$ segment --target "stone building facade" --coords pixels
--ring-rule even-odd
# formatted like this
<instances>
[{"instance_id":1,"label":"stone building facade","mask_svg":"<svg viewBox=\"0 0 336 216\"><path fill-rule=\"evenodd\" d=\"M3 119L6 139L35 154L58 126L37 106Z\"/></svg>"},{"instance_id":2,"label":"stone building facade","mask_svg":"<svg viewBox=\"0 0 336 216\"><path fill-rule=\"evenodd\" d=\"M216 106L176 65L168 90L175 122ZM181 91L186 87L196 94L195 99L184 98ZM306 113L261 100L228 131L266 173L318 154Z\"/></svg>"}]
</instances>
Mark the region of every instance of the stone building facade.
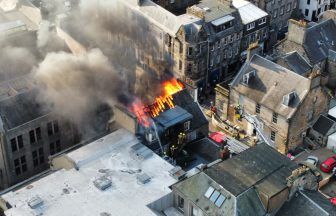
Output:
<instances>
[{"instance_id":1,"label":"stone building facade","mask_svg":"<svg viewBox=\"0 0 336 216\"><path fill-rule=\"evenodd\" d=\"M36 101L36 90L25 92L4 100L0 102L1 123L0 134L1 157L0 160L0 188L4 189L29 178L49 168L48 161L48 157L56 154L70 147L75 144L75 136L76 132L73 126L63 119L54 115L49 111L42 108Z\"/></svg>"},{"instance_id":2,"label":"stone building facade","mask_svg":"<svg viewBox=\"0 0 336 216\"><path fill-rule=\"evenodd\" d=\"M216 105L221 112L221 118L229 120L235 124L241 126L245 131L247 135L256 135L256 131L253 124L246 120L244 116L255 116L260 122L264 135L269 141L273 143L278 150L283 153L293 149L302 144L302 139L305 135L307 130L321 113L325 112L328 106L329 99L326 93L320 84L321 80L319 74L312 74L307 78L297 74L255 54L243 67L229 87L221 86L217 86L216 97Z\"/></svg>"},{"instance_id":3,"label":"stone building facade","mask_svg":"<svg viewBox=\"0 0 336 216\"><path fill-rule=\"evenodd\" d=\"M270 42L269 47L273 46L276 42L278 37L279 39L283 38L284 34L287 30L288 26L288 21L292 16L293 13L297 10L298 6L298 0L250 0L250 3L251 2L263 10L267 12L270 16Z\"/></svg>"}]
</instances>

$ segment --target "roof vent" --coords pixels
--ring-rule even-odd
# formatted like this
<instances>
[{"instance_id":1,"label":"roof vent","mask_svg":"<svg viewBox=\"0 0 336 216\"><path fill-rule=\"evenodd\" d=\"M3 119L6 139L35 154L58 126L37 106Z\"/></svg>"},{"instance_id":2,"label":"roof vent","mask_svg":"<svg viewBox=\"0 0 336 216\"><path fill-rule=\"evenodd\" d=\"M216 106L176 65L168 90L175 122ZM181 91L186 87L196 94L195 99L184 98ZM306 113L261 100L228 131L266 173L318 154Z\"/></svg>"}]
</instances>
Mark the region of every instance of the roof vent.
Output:
<instances>
[{"instance_id":1,"label":"roof vent","mask_svg":"<svg viewBox=\"0 0 336 216\"><path fill-rule=\"evenodd\" d=\"M28 201L28 206L29 204L30 208L35 209L42 205L43 205L43 200L38 196L36 196L34 197Z\"/></svg>"},{"instance_id":2,"label":"roof vent","mask_svg":"<svg viewBox=\"0 0 336 216\"><path fill-rule=\"evenodd\" d=\"M108 178L105 176L103 176L93 181L93 185L94 184L96 188L100 189L102 191L106 190L107 188L111 187L112 183L112 181Z\"/></svg>"},{"instance_id":3,"label":"roof vent","mask_svg":"<svg viewBox=\"0 0 336 216\"><path fill-rule=\"evenodd\" d=\"M203 10L207 12L211 11L210 10L210 8L208 7L204 7Z\"/></svg>"},{"instance_id":4,"label":"roof vent","mask_svg":"<svg viewBox=\"0 0 336 216\"><path fill-rule=\"evenodd\" d=\"M169 171L170 177L171 175L174 179L179 180L183 179L186 175L186 172L183 170L182 169L180 166L176 166L178 167L175 167Z\"/></svg>"},{"instance_id":5,"label":"roof vent","mask_svg":"<svg viewBox=\"0 0 336 216\"><path fill-rule=\"evenodd\" d=\"M294 101L297 96L296 92L294 91L293 91L288 94L284 96L283 97L283 104L287 106L291 106L289 105Z\"/></svg>"},{"instance_id":6,"label":"roof vent","mask_svg":"<svg viewBox=\"0 0 336 216\"><path fill-rule=\"evenodd\" d=\"M138 175L137 178L137 182L142 184L146 184L146 183L150 182L151 178L150 176L149 176L145 173Z\"/></svg>"}]
</instances>

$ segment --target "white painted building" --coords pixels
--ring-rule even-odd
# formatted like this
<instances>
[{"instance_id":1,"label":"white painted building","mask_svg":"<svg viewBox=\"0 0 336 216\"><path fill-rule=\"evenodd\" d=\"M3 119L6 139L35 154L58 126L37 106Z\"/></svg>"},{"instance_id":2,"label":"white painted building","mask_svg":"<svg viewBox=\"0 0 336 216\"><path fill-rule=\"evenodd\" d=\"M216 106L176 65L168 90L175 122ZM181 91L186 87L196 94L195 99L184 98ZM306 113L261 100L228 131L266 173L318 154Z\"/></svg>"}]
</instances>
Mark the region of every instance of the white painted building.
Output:
<instances>
[{"instance_id":1,"label":"white painted building","mask_svg":"<svg viewBox=\"0 0 336 216\"><path fill-rule=\"evenodd\" d=\"M300 12L304 15L305 19L309 21L317 21L318 16L330 8L330 0L299 0L299 8Z\"/></svg>"},{"instance_id":2,"label":"white painted building","mask_svg":"<svg viewBox=\"0 0 336 216\"><path fill-rule=\"evenodd\" d=\"M6 216L34 216L39 215L58 216L63 215L84 216L139 215L157 215L154 209L164 209L172 205L173 200L171 191L168 187L177 181L168 174L173 166L155 154L135 138L134 135L123 129L121 129L94 142L53 160L52 165L60 170L41 178L19 189L7 193L1 196L0 204Z\"/></svg>"}]
</instances>

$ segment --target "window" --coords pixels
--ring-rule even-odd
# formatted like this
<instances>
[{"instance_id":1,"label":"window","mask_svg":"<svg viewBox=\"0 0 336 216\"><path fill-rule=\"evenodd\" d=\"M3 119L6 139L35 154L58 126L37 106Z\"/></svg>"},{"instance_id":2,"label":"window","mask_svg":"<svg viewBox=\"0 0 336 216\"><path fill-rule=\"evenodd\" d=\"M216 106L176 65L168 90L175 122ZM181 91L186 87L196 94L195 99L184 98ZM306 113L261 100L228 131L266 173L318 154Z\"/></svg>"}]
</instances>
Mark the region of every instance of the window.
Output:
<instances>
[{"instance_id":1,"label":"window","mask_svg":"<svg viewBox=\"0 0 336 216\"><path fill-rule=\"evenodd\" d=\"M27 171L27 165L25 156L21 156L21 157L14 160L14 166L16 175L21 175L19 174L23 173Z\"/></svg>"},{"instance_id":2,"label":"window","mask_svg":"<svg viewBox=\"0 0 336 216\"><path fill-rule=\"evenodd\" d=\"M220 62L220 55L218 55L217 58L216 62L217 60L217 64L221 63Z\"/></svg>"},{"instance_id":3,"label":"window","mask_svg":"<svg viewBox=\"0 0 336 216\"><path fill-rule=\"evenodd\" d=\"M36 166L40 165L44 163L44 155L43 148L39 148L39 149L32 152L33 163L34 167L38 167Z\"/></svg>"},{"instance_id":4,"label":"window","mask_svg":"<svg viewBox=\"0 0 336 216\"><path fill-rule=\"evenodd\" d=\"M310 0L307 0L307 5L310 5Z\"/></svg>"},{"instance_id":5,"label":"window","mask_svg":"<svg viewBox=\"0 0 336 216\"><path fill-rule=\"evenodd\" d=\"M211 59L210 62L210 67L212 67L214 63L213 59Z\"/></svg>"},{"instance_id":6,"label":"window","mask_svg":"<svg viewBox=\"0 0 336 216\"><path fill-rule=\"evenodd\" d=\"M193 51L193 48L192 47L188 47L188 54L189 56L192 55Z\"/></svg>"},{"instance_id":7,"label":"window","mask_svg":"<svg viewBox=\"0 0 336 216\"><path fill-rule=\"evenodd\" d=\"M273 12L273 18L276 18L277 16L278 10L276 8Z\"/></svg>"},{"instance_id":8,"label":"window","mask_svg":"<svg viewBox=\"0 0 336 216\"><path fill-rule=\"evenodd\" d=\"M297 1L294 1L293 8L294 10L297 6Z\"/></svg>"},{"instance_id":9,"label":"window","mask_svg":"<svg viewBox=\"0 0 336 216\"><path fill-rule=\"evenodd\" d=\"M250 30L254 28L255 27L255 23L254 22L252 23L247 24L247 30Z\"/></svg>"},{"instance_id":10,"label":"window","mask_svg":"<svg viewBox=\"0 0 336 216\"><path fill-rule=\"evenodd\" d=\"M260 104L256 104L256 113L259 114L260 114L261 106Z\"/></svg>"},{"instance_id":11,"label":"window","mask_svg":"<svg viewBox=\"0 0 336 216\"><path fill-rule=\"evenodd\" d=\"M277 113L273 113L272 120L273 123L277 123L278 118L278 114Z\"/></svg>"},{"instance_id":12,"label":"window","mask_svg":"<svg viewBox=\"0 0 336 216\"><path fill-rule=\"evenodd\" d=\"M215 189L214 188L210 186L207 191L206 190L205 197L207 197L209 199L212 194L213 193Z\"/></svg>"},{"instance_id":13,"label":"window","mask_svg":"<svg viewBox=\"0 0 336 216\"><path fill-rule=\"evenodd\" d=\"M291 11L291 9L292 3L289 3L288 2L286 11L287 13Z\"/></svg>"},{"instance_id":14,"label":"window","mask_svg":"<svg viewBox=\"0 0 336 216\"><path fill-rule=\"evenodd\" d=\"M226 197L225 196L221 194L216 201L215 204L218 208L220 208L226 199Z\"/></svg>"},{"instance_id":15,"label":"window","mask_svg":"<svg viewBox=\"0 0 336 216\"><path fill-rule=\"evenodd\" d=\"M183 61L179 60L179 70L182 70L182 62Z\"/></svg>"},{"instance_id":16,"label":"window","mask_svg":"<svg viewBox=\"0 0 336 216\"><path fill-rule=\"evenodd\" d=\"M305 16L308 16L309 14L309 10L307 9L305 9Z\"/></svg>"},{"instance_id":17,"label":"window","mask_svg":"<svg viewBox=\"0 0 336 216\"><path fill-rule=\"evenodd\" d=\"M32 129L29 133L30 139L30 143L35 143L36 139L35 138L35 131L33 130Z\"/></svg>"},{"instance_id":18,"label":"window","mask_svg":"<svg viewBox=\"0 0 336 216\"><path fill-rule=\"evenodd\" d=\"M271 138L270 136L271 140L271 141L275 142L276 134L276 132L275 131L271 131Z\"/></svg>"},{"instance_id":19,"label":"window","mask_svg":"<svg viewBox=\"0 0 336 216\"><path fill-rule=\"evenodd\" d=\"M211 200L214 204L215 202L220 195L220 194L217 190L215 191L214 191L210 198L210 202Z\"/></svg>"},{"instance_id":20,"label":"window","mask_svg":"<svg viewBox=\"0 0 336 216\"><path fill-rule=\"evenodd\" d=\"M23 140L22 135L20 135L16 137L11 139L10 141L12 150L12 152L18 151L16 150L21 149L23 148Z\"/></svg>"},{"instance_id":21,"label":"window","mask_svg":"<svg viewBox=\"0 0 336 216\"><path fill-rule=\"evenodd\" d=\"M53 155L61 151L61 147L60 140L56 140L55 142L51 142L49 145L50 151L50 155Z\"/></svg>"},{"instance_id":22,"label":"window","mask_svg":"<svg viewBox=\"0 0 336 216\"><path fill-rule=\"evenodd\" d=\"M224 39L224 45L227 45L228 39L226 36Z\"/></svg>"},{"instance_id":23,"label":"window","mask_svg":"<svg viewBox=\"0 0 336 216\"><path fill-rule=\"evenodd\" d=\"M265 17L261 19L260 19L258 23L260 25L267 23L266 22L266 17Z\"/></svg>"},{"instance_id":24,"label":"window","mask_svg":"<svg viewBox=\"0 0 336 216\"><path fill-rule=\"evenodd\" d=\"M178 208L183 211L184 207L184 199L182 197L178 196Z\"/></svg>"},{"instance_id":25,"label":"window","mask_svg":"<svg viewBox=\"0 0 336 216\"><path fill-rule=\"evenodd\" d=\"M220 49L221 47L220 42L219 41L215 43L217 43L217 48Z\"/></svg>"},{"instance_id":26,"label":"window","mask_svg":"<svg viewBox=\"0 0 336 216\"><path fill-rule=\"evenodd\" d=\"M42 139L41 134L41 130L39 126L38 128L37 128L34 130L29 131L30 142L31 144L35 143L35 142L40 140Z\"/></svg>"},{"instance_id":27,"label":"window","mask_svg":"<svg viewBox=\"0 0 336 216\"><path fill-rule=\"evenodd\" d=\"M280 11L280 15L283 15L284 14L284 10L285 6L281 6Z\"/></svg>"},{"instance_id":28,"label":"window","mask_svg":"<svg viewBox=\"0 0 336 216\"><path fill-rule=\"evenodd\" d=\"M321 11L321 8L318 8L317 13L317 15L319 15Z\"/></svg>"},{"instance_id":29,"label":"window","mask_svg":"<svg viewBox=\"0 0 336 216\"><path fill-rule=\"evenodd\" d=\"M190 121L188 121L184 123L184 130L187 131L190 129Z\"/></svg>"},{"instance_id":30,"label":"window","mask_svg":"<svg viewBox=\"0 0 336 216\"><path fill-rule=\"evenodd\" d=\"M59 121L55 120L54 121L47 123L47 127L48 135L50 136L59 132L59 129L58 122Z\"/></svg>"}]
</instances>

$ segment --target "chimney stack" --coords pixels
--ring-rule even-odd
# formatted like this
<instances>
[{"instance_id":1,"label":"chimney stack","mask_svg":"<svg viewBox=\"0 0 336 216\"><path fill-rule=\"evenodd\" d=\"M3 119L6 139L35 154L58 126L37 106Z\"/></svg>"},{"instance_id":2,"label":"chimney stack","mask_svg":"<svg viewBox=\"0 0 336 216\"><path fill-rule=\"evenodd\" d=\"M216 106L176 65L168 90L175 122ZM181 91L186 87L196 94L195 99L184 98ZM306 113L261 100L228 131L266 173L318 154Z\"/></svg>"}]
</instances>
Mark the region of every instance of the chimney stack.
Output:
<instances>
[{"instance_id":1,"label":"chimney stack","mask_svg":"<svg viewBox=\"0 0 336 216\"><path fill-rule=\"evenodd\" d=\"M288 40L294 42L298 44L303 45L304 41L304 38L307 27L307 23L304 21L298 21L291 19L289 20L288 35Z\"/></svg>"},{"instance_id":2,"label":"chimney stack","mask_svg":"<svg viewBox=\"0 0 336 216\"><path fill-rule=\"evenodd\" d=\"M258 42L257 42L250 44L250 45L247 50L247 59L245 60L249 61L255 54L260 54L262 50L263 49L259 46Z\"/></svg>"}]
</instances>

